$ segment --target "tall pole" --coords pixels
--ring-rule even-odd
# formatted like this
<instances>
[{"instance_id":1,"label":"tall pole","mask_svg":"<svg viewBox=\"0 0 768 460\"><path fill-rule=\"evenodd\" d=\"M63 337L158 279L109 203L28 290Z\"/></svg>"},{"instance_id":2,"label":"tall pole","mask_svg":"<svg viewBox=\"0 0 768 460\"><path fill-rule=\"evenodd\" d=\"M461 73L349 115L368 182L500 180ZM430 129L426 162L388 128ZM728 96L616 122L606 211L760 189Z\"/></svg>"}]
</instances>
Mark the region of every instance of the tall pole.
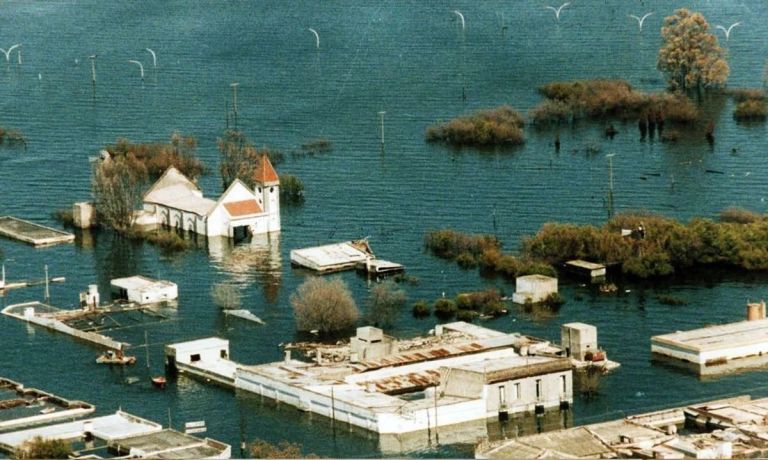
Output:
<instances>
[{"instance_id":1,"label":"tall pole","mask_svg":"<svg viewBox=\"0 0 768 460\"><path fill-rule=\"evenodd\" d=\"M237 128L238 111L237 100L237 88L239 84L236 82L229 84L232 88L233 92L233 103L234 121L235 131Z\"/></svg>"},{"instance_id":2,"label":"tall pole","mask_svg":"<svg viewBox=\"0 0 768 460\"><path fill-rule=\"evenodd\" d=\"M145 343L146 363L147 369L151 368L150 367L150 357L149 353L148 336L148 331L145 330Z\"/></svg>"},{"instance_id":3,"label":"tall pole","mask_svg":"<svg viewBox=\"0 0 768 460\"><path fill-rule=\"evenodd\" d=\"M49 283L48 268L47 263L44 268L45 270L45 302L49 302L50 297L49 292Z\"/></svg>"},{"instance_id":4,"label":"tall pole","mask_svg":"<svg viewBox=\"0 0 768 460\"><path fill-rule=\"evenodd\" d=\"M385 143L384 126L384 117L386 113L385 111L379 111L378 113L380 117L380 140L382 147L383 147Z\"/></svg>"},{"instance_id":5,"label":"tall pole","mask_svg":"<svg viewBox=\"0 0 768 460\"><path fill-rule=\"evenodd\" d=\"M612 159L615 154L611 153L611 154L606 155L609 165L609 183L608 206L608 212L609 218L613 216L613 201L614 183L613 174Z\"/></svg>"}]
</instances>

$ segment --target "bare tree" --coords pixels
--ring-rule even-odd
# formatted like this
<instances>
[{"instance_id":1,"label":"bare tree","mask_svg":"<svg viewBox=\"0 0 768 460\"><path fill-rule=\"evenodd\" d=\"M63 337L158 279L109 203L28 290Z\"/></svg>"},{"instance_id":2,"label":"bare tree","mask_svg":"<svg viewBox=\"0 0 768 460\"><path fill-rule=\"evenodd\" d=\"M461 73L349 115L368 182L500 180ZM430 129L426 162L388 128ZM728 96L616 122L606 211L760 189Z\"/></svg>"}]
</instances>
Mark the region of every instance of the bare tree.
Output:
<instances>
[{"instance_id":1,"label":"bare tree","mask_svg":"<svg viewBox=\"0 0 768 460\"><path fill-rule=\"evenodd\" d=\"M286 441L282 441L278 444L273 444L261 439L255 439L249 446L249 450L253 458L272 459L287 459L310 458L319 458L313 454L302 454L301 447L298 443L293 443Z\"/></svg>"},{"instance_id":2,"label":"bare tree","mask_svg":"<svg viewBox=\"0 0 768 460\"><path fill-rule=\"evenodd\" d=\"M225 310L236 309L241 306L241 295L236 286L229 284L219 283L212 286L211 294L213 301L220 309Z\"/></svg>"},{"instance_id":3,"label":"bare tree","mask_svg":"<svg viewBox=\"0 0 768 460\"><path fill-rule=\"evenodd\" d=\"M294 310L298 330L303 331L317 330L324 333L338 331L352 327L359 318L359 310L346 284L339 278L326 279L322 278L310 278L299 286L296 292L292 294L290 300Z\"/></svg>"},{"instance_id":4,"label":"bare tree","mask_svg":"<svg viewBox=\"0 0 768 460\"><path fill-rule=\"evenodd\" d=\"M47 439L37 436L20 445L12 454L12 459L67 459L72 452L72 445L66 441L55 439Z\"/></svg>"},{"instance_id":5,"label":"bare tree","mask_svg":"<svg viewBox=\"0 0 768 460\"><path fill-rule=\"evenodd\" d=\"M134 211L141 205L142 191L142 186L145 180L144 176L129 165L125 157L106 158L97 163L94 169L92 188L97 215L100 222L119 231L127 231L131 227L134 217Z\"/></svg>"},{"instance_id":6,"label":"bare tree","mask_svg":"<svg viewBox=\"0 0 768 460\"><path fill-rule=\"evenodd\" d=\"M380 327L390 327L405 304L407 300L407 296L404 290L398 288L396 284L392 281L384 281L386 282L376 284L370 291L369 304L368 321Z\"/></svg>"}]
</instances>

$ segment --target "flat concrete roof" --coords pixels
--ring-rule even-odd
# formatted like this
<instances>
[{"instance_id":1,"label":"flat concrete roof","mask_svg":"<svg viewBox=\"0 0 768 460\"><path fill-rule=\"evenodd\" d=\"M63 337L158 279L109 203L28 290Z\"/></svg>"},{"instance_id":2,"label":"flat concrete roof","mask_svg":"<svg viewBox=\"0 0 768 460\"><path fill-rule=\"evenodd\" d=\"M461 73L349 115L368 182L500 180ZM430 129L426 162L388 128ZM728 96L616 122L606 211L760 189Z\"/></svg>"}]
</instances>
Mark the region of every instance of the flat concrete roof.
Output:
<instances>
[{"instance_id":1,"label":"flat concrete roof","mask_svg":"<svg viewBox=\"0 0 768 460\"><path fill-rule=\"evenodd\" d=\"M571 260L566 262L566 264L576 267L583 268L589 270L594 270L603 269L606 267L601 264L590 262L582 260Z\"/></svg>"},{"instance_id":2,"label":"flat concrete roof","mask_svg":"<svg viewBox=\"0 0 768 460\"><path fill-rule=\"evenodd\" d=\"M134 276L114 279L110 281L111 286L122 288L128 290L132 290L152 288L156 287L161 288L175 286L175 284L169 281L163 280L155 280L139 275Z\"/></svg>"},{"instance_id":3,"label":"flat concrete roof","mask_svg":"<svg viewBox=\"0 0 768 460\"><path fill-rule=\"evenodd\" d=\"M211 440L203 439L171 429L166 429L161 431L135 436L114 442L110 444L121 452L127 453L133 448L138 449L149 458L170 459L180 459L213 458L220 457L231 447L226 444Z\"/></svg>"},{"instance_id":4,"label":"flat concrete roof","mask_svg":"<svg viewBox=\"0 0 768 460\"><path fill-rule=\"evenodd\" d=\"M32 438L38 436L49 439L71 439L81 437L86 431L90 431L95 438L108 441L162 430L162 425L119 411L111 415L71 422L0 434L0 446L15 448ZM85 425L89 423L90 429Z\"/></svg>"},{"instance_id":5,"label":"flat concrete roof","mask_svg":"<svg viewBox=\"0 0 768 460\"><path fill-rule=\"evenodd\" d=\"M303 258L321 268L326 267L331 267L337 265L354 263L364 261L372 255L356 247L355 247L351 241L314 247L291 250L291 261L298 264L302 260L296 260L294 256Z\"/></svg>"},{"instance_id":6,"label":"flat concrete roof","mask_svg":"<svg viewBox=\"0 0 768 460\"><path fill-rule=\"evenodd\" d=\"M707 327L686 331L680 331L673 333L655 336L650 339L652 343L663 345L669 345L695 352L701 352L733 348L759 343L768 342L768 319L751 321L743 321L727 324Z\"/></svg>"},{"instance_id":7,"label":"flat concrete roof","mask_svg":"<svg viewBox=\"0 0 768 460\"><path fill-rule=\"evenodd\" d=\"M197 350L205 350L213 348L229 347L229 341L218 337L209 337L190 341L182 342L166 345L166 348L175 350L178 352L191 352Z\"/></svg>"}]
</instances>

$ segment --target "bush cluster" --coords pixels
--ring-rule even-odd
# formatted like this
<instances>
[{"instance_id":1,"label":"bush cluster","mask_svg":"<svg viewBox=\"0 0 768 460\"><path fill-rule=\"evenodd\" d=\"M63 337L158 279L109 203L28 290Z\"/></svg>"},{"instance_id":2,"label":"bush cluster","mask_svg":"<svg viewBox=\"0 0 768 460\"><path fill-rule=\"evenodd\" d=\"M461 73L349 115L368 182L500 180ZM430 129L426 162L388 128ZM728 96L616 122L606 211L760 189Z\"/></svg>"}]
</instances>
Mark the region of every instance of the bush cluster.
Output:
<instances>
[{"instance_id":1,"label":"bush cluster","mask_svg":"<svg viewBox=\"0 0 768 460\"><path fill-rule=\"evenodd\" d=\"M304 184L298 177L290 174L279 174L280 186L280 196L281 200L287 203L301 203L304 199Z\"/></svg>"},{"instance_id":2,"label":"bush cluster","mask_svg":"<svg viewBox=\"0 0 768 460\"><path fill-rule=\"evenodd\" d=\"M26 138L22 132L18 130L7 130L4 128L0 127L0 145L4 144L10 146L26 145Z\"/></svg>"},{"instance_id":3,"label":"bush cluster","mask_svg":"<svg viewBox=\"0 0 768 460\"><path fill-rule=\"evenodd\" d=\"M495 108L478 111L468 116L456 118L448 122L435 125L428 127L426 131L426 139L431 142L440 141L453 145L461 146L465 145L480 146L505 145L522 145L526 140L523 132L524 118L520 113L511 107L506 105Z\"/></svg>"},{"instance_id":4,"label":"bush cluster","mask_svg":"<svg viewBox=\"0 0 768 460\"><path fill-rule=\"evenodd\" d=\"M768 219L763 217L747 223L725 222L716 222L706 219L695 219L686 224L658 215L643 213L618 214L602 227L552 223L545 224L536 235L525 239L523 243L523 256L531 259L545 261L551 264L558 264L571 259L581 259L620 264L623 273L640 278L670 275L681 269L693 266L719 265L736 267L747 270L768 270ZM641 238L633 236L621 237L621 229L637 229L641 224L645 229L645 236Z\"/></svg>"},{"instance_id":5,"label":"bush cluster","mask_svg":"<svg viewBox=\"0 0 768 460\"><path fill-rule=\"evenodd\" d=\"M449 229L442 229L428 232L425 236L426 247L436 256L448 260L454 260L461 268L471 268L478 267L485 272L491 274L498 274L510 278L532 274L540 274L550 276L555 274L554 268L546 263L528 258L518 258L510 254L506 254L501 251L501 242L494 235L476 234L468 234Z\"/></svg>"},{"instance_id":6,"label":"bush cluster","mask_svg":"<svg viewBox=\"0 0 768 460\"><path fill-rule=\"evenodd\" d=\"M529 111L529 117L535 125L540 125L571 123L581 119L597 119L615 118L623 120L633 120L644 118L663 120L681 123L689 123L698 119L698 112L693 102L683 95L663 93L649 94L633 89L629 83L623 80L612 80L597 79L591 80L564 81L548 83L538 88L539 92L547 99Z\"/></svg>"},{"instance_id":7,"label":"bush cluster","mask_svg":"<svg viewBox=\"0 0 768 460\"><path fill-rule=\"evenodd\" d=\"M127 139L119 138L115 144L106 146L106 150L114 157L125 157L127 163L137 176L150 180L155 180L161 176L169 166L173 166L190 179L194 180L204 173L204 166L195 155L197 144L195 138L174 133L168 143L133 143Z\"/></svg>"},{"instance_id":8,"label":"bush cluster","mask_svg":"<svg viewBox=\"0 0 768 460\"><path fill-rule=\"evenodd\" d=\"M768 116L768 106L765 99L749 99L738 103L733 114L734 119L738 121L764 121Z\"/></svg>"},{"instance_id":9,"label":"bush cluster","mask_svg":"<svg viewBox=\"0 0 768 460\"><path fill-rule=\"evenodd\" d=\"M185 250L190 247L190 243L177 233L174 231L160 230L155 232L149 233L144 236L148 242L158 247L165 252L177 252Z\"/></svg>"}]
</instances>

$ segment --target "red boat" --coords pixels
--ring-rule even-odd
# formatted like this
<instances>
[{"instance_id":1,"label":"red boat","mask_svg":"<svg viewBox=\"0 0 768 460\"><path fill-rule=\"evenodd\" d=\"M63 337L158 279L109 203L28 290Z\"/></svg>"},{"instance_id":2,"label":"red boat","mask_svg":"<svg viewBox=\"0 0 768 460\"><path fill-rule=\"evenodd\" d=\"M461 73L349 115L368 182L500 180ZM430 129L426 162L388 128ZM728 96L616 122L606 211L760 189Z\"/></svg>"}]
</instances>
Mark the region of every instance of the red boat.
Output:
<instances>
[{"instance_id":1,"label":"red boat","mask_svg":"<svg viewBox=\"0 0 768 460\"><path fill-rule=\"evenodd\" d=\"M160 388L165 388L166 382L166 378L163 376L156 376L151 378L152 383L155 387Z\"/></svg>"}]
</instances>

